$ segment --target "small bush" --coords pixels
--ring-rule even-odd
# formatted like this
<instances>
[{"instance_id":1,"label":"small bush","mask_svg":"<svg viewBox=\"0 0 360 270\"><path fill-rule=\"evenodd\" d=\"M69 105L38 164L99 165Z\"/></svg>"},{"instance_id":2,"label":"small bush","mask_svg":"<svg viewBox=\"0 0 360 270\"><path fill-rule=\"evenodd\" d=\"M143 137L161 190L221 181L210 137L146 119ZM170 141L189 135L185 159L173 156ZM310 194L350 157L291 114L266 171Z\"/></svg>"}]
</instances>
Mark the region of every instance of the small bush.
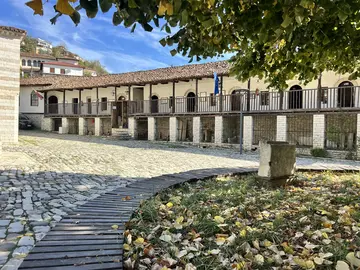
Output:
<instances>
[{"instance_id":1,"label":"small bush","mask_svg":"<svg viewBox=\"0 0 360 270\"><path fill-rule=\"evenodd\" d=\"M327 150L320 148L315 148L311 149L311 155L315 157L321 157L325 158L329 157L329 154Z\"/></svg>"}]
</instances>

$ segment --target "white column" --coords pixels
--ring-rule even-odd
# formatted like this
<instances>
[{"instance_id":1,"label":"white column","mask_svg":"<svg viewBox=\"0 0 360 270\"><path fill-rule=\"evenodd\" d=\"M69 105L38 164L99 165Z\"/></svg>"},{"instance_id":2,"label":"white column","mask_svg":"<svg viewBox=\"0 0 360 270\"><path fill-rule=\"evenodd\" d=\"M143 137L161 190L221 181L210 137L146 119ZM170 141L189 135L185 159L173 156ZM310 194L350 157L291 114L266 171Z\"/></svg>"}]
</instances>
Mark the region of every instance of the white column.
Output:
<instances>
[{"instance_id":1,"label":"white column","mask_svg":"<svg viewBox=\"0 0 360 270\"><path fill-rule=\"evenodd\" d=\"M215 129L214 140L215 144L221 144L223 141L223 116L215 116Z\"/></svg>"},{"instance_id":2,"label":"white column","mask_svg":"<svg viewBox=\"0 0 360 270\"><path fill-rule=\"evenodd\" d=\"M276 140L279 141L287 141L287 117L284 115L278 115L277 118L276 135Z\"/></svg>"},{"instance_id":3,"label":"white column","mask_svg":"<svg viewBox=\"0 0 360 270\"><path fill-rule=\"evenodd\" d=\"M169 133L170 138L170 142L176 142L178 137L178 121L177 117L170 117L169 122L169 129L170 135Z\"/></svg>"},{"instance_id":4,"label":"white column","mask_svg":"<svg viewBox=\"0 0 360 270\"><path fill-rule=\"evenodd\" d=\"M359 142L360 138L360 114L357 114L357 126L356 141L356 148L357 159L359 159L360 157L360 140Z\"/></svg>"},{"instance_id":5,"label":"white column","mask_svg":"<svg viewBox=\"0 0 360 270\"><path fill-rule=\"evenodd\" d=\"M313 115L313 148L322 148L322 150L325 146L325 115L323 114L317 114Z\"/></svg>"},{"instance_id":6,"label":"white column","mask_svg":"<svg viewBox=\"0 0 360 270\"><path fill-rule=\"evenodd\" d=\"M78 129L79 135L83 136L84 134L85 136L85 119L81 117L79 119L78 125L79 125Z\"/></svg>"},{"instance_id":7,"label":"white column","mask_svg":"<svg viewBox=\"0 0 360 270\"><path fill-rule=\"evenodd\" d=\"M62 118L62 125L60 130L58 131L62 131L58 133L64 134L68 134L69 130L69 123L68 118Z\"/></svg>"},{"instance_id":8,"label":"white column","mask_svg":"<svg viewBox=\"0 0 360 270\"><path fill-rule=\"evenodd\" d=\"M97 117L95 117L95 136L101 136L101 118Z\"/></svg>"},{"instance_id":9,"label":"white column","mask_svg":"<svg viewBox=\"0 0 360 270\"><path fill-rule=\"evenodd\" d=\"M155 118L153 117L148 117L148 140L150 141L154 141L156 138L156 125Z\"/></svg>"},{"instance_id":10,"label":"white column","mask_svg":"<svg viewBox=\"0 0 360 270\"><path fill-rule=\"evenodd\" d=\"M249 151L247 150L251 150L252 146L253 138L253 116L244 116L243 121L243 149Z\"/></svg>"},{"instance_id":11,"label":"white column","mask_svg":"<svg viewBox=\"0 0 360 270\"><path fill-rule=\"evenodd\" d=\"M133 117L129 117L128 120L128 126L129 134L133 139L137 139L135 138L136 134L136 128L137 130L136 123L136 119Z\"/></svg>"},{"instance_id":12,"label":"white column","mask_svg":"<svg viewBox=\"0 0 360 270\"><path fill-rule=\"evenodd\" d=\"M201 121L199 116L195 116L194 118L193 116L193 143L198 144L200 143L201 129Z\"/></svg>"}]
</instances>

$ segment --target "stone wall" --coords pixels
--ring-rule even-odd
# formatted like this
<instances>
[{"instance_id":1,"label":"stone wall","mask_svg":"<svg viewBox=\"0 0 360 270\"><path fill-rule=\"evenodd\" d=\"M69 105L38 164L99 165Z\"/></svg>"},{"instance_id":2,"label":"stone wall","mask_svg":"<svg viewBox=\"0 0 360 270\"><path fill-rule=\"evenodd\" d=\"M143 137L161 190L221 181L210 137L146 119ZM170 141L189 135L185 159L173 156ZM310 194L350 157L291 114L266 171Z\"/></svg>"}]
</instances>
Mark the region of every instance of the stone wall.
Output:
<instances>
[{"instance_id":1,"label":"stone wall","mask_svg":"<svg viewBox=\"0 0 360 270\"><path fill-rule=\"evenodd\" d=\"M178 117L178 141L189 141L189 142L193 141L193 118L191 117Z\"/></svg>"},{"instance_id":2,"label":"stone wall","mask_svg":"<svg viewBox=\"0 0 360 270\"><path fill-rule=\"evenodd\" d=\"M201 121L201 132L200 141L203 142L214 142L215 128L215 117L200 117Z\"/></svg>"},{"instance_id":3,"label":"stone wall","mask_svg":"<svg viewBox=\"0 0 360 270\"><path fill-rule=\"evenodd\" d=\"M253 131L254 129L253 138L253 143L254 145L258 145L260 140L263 141L276 141L276 130L277 122L276 115L254 115L253 118Z\"/></svg>"},{"instance_id":4,"label":"stone wall","mask_svg":"<svg viewBox=\"0 0 360 270\"><path fill-rule=\"evenodd\" d=\"M84 129L85 135L95 135L95 119L93 118L85 118L84 122L85 127Z\"/></svg>"},{"instance_id":5,"label":"stone wall","mask_svg":"<svg viewBox=\"0 0 360 270\"><path fill-rule=\"evenodd\" d=\"M68 118L68 134L77 134L75 135L79 134L79 119L77 118Z\"/></svg>"},{"instance_id":6,"label":"stone wall","mask_svg":"<svg viewBox=\"0 0 360 270\"><path fill-rule=\"evenodd\" d=\"M169 141L170 137L169 128L169 117L157 117L156 119L155 117L156 127L156 140L165 141Z\"/></svg>"},{"instance_id":7,"label":"stone wall","mask_svg":"<svg viewBox=\"0 0 360 270\"><path fill-rule=\"evenodd\" d=\"M224 116L223 119L223 143L228 143L239 144L240 142L240 116L236 115L238 116Z\"/></svg>"},{"instance_id":8,"label":"stone wall","mask_svg":"<svg viewBox=\"0 0 360 270\"><path fill-rule=\"evenodd\" d=\"M25 31L13 28L0 26L0 132L0 141L3 143L14 143L18 142L19 95L20 87L19 81L20 77L19 65L20 61L20 44L21 40L25 35Z\"/></svg>"},{"instance_id":9,"label":"stone wall","mask_svg":"<svg viewBox=\"0 0 360 270\"><path fill-rule=\"evenodd\" d=\"M100 118L101 122L101 130L100 135L109 136L111 135L112 129L112 125L111 118Z\"/></svg>"},{"instance_id":10,"label":"stone wall","mask_svg":"<svg viewBox=\"0 0 360 270\"><path fill-rule=\"evenodd\" d=\"M311 114L296 114L292 115L287 115L287 141L292 144L294 144L297 146L312 146L313 142L313 115Z\"/></svg>"},{"instance_id":11,"label":"stone wall","mask_svg":"<svg viewBox=\"0 0 360 270\"><path fill-rule=\"evenodd\" d=\"M357 122L357 115L353 113L344 113L338 114L329 114L325 116L325 142L326 148L330 149L345 150L351 150L355 149L356 144Z\"/></svg>"},{"instance_id":12,"label":"stone wall","mask_svg":"<svg viewBox=\"0 0 360 270\"><path fill-rule=\"evenodd\" d=\"M135 139L142 140L147 140L148 138L148 123L147 118L138 118L140 119L136 119L136 132Z\"/></svg>"},{"instance_id":13,"label":"stone wall","mask_svg":"<svg viewBox=\"0 0 360 270\"><path fill-rule=\"evenodd\" d=\"M41 130L46 131L53 131L54 129L54 120L51 118L43 118L41 126Z\"/></svg>"}]
</instances>

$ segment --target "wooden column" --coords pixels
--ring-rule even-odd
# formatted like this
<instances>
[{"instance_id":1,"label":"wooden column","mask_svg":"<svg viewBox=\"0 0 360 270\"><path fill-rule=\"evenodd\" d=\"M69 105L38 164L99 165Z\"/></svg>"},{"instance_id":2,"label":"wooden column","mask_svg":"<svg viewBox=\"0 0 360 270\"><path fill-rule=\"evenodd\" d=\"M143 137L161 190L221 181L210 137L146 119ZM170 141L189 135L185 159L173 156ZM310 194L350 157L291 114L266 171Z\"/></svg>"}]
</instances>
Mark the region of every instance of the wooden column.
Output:
<instances>
[{"instance_id":1,"label":"wooden column","mask_svg":"<svg viewBox=\"0 0 360 270\"><path fill-rule=\"evenodd\" d=\"M248 86L247 101L247 111L250 111L250 102L251 98L249 97L251 97L250 93L251 81L249 78L248 82Z\"/></svg>"},{"instance_id":2,"label":"wooden column","mask_svg":"<svg viewBox=\"0 0 360 270\"><path fill-rule=\"evenodd\" d=\"M152 84L150 84L150 88L149 99L149 113L152 113Z\"/></svg>"},{"instance_id":3,"label":"wooden column","mask_svg":"<svg viewBox=\"0 0 360 270\"><path fill-rule=\"evenodd\" d=\"M67 114L66 113L66 112L65 109L66 111L65 100L65 90L63 90L63 115Z\"/></svg>"},{"instance_id":4,"label":"wooden column","mask_svg":"<svg viewBox=\"0 0 360 270\"><path fill-rule=\"evenodd\" d=\"M175 113L176 109L175 111L175 105L176 107L175 103L176 105L175 94L175 81L173 81L173 88L172 92L173 100L172 113Z\"/></svg>"},{"instance_id":5,"label":"wooden column","mask_svg":"<svg viewBox=\"0 0 360 270\"><path fill-rule=\"evenodd\" d=\"M280 108L278 109L283 110L283 105L284 95L284 91L280 90L280 102L279 106Z\"/></svg>"},{"instance_id":6,"label":"wooden column","mask_svg":"<svg viewBox=\"0 0 360 270\"><path fill-rule=\"evenodd\" d=\"M318 82L317 97L317 109L320 110L321 108L321 103L322 87L322 73L320 73L318 78Z\"/></svg>"},{"instance_id":7,"label":"wooden column","mask_svg":"<svg viewBox=\"0 0 360 270\"><path fill-rule=\"evenodd\" d=\"M115 95L114 100L116 103L117 99L117 86L115 86L114 95Z\"/></svg>"},{"instance_id":8,"label":"wooden column","mask_svg":"<svg viewBox=\"0 0 360 270\"><path fill-rule=\"evenodd\" d=\"M99 99L98 86L96 89L96 113L98 116L99 112Z\"/></svg>"},{"instance_id":9,"label":"wooden column","mask_svg":"<svg viewBox=\"0 0 360 270\"><path fill-rule=\"evenodd\" d=\"M131 87L129 84L128 89L129 95L128 93L129 97L129 102L131 99Z\"/></svg>"},{"instance_id":10,"label":"wooden column","mask_svg":"<svg viewBox=\"0 0 360 270\"><path fill-rule=\"evenodd\" d=\"M44 94L44 113L47 114L48 112L48 104L47 91L45 91Z\"/></svg>"},{"instance_id":11,"label":"wooden column","mask_svg":"<svg viewBox=\"0 0 360 270\"><path fill-rule=\"evenodd\" d=\"M220 102L219 111L222 112L223 110L223 76L221 76L220 79L221 84L220 87L221 85L220 90L220 96L219 98Z\"/></svg>"},{"instance_id":12,"label":"wooden column","mask_svg":"<svg viewBox=\"0 0 360 270\"><path fill-rule=\"evenodd\" d=\"M83 90L79 89L79 99L78 103L79 101L78 108L78 113L80 116L81 112L81 91Z\"/></svg>"},{"instance_id":13,"label":"wooden column","mask_svg":"<svg viewBox=\"0 0 360 270\"><path fill-rule=\"evenodd\" d=\"M196 77L195 86L195 112L198 112L198 80Z\"/></svg>"}]
</instances>

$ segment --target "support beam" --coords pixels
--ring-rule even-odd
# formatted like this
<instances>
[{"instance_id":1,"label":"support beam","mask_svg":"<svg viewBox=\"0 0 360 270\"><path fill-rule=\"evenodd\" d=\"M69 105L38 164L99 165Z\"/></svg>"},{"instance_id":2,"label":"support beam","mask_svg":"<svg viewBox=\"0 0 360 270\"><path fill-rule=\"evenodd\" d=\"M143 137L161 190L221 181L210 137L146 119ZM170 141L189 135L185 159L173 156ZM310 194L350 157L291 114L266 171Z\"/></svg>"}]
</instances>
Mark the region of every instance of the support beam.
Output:
<instances>
[{"instance_id":1,"label":"support beam","mask_svg":"<svg viewBox=\"0 0 360 270\"><path fill-rule=\"evenodd\" d=\"M196 78L195 83L195 112L198 112L198 80L200 79Z\"/></svg>"},{"instance_id":2,"label":"support beam","mask_svg":"<svg viewBox=\"0 0 360 270\"><path fill-rule=\"evenodd\" d=\"M279 106L279 110L283 110L283 106L284 96L284 91L280 90L280 97L279 95L280 101Z\"/></svg>"},{"instance_id":3,"label":"support beam","mask_svg":"<svg viewBox=\"0 0 360 270\"><path fill-rule=\"evenodd\" d=\"M148 140L151 141L155 141L156 137L156 125L155 118L153 117L148 117Z\"/></svg>"},{"instance_id":4,"label":"support beam","mask_svg":"<svg viewBox=\"0 0 360 270\"><path fill-rule=\"evenodd\" d=\"M318 78L318 82L317 97L317 107L319 111L321 108L321 96L322 92L321 94L322 90L322 73L320 73Z\"/></svg>"},{"instance_id":5,"label":"support beam","mask_svg":"<svg viewBox=\"0 0 360 270\"><path fill-rule=\"evenodd\" d=\"M128 89L129 102L131 99L131 87L129 84Z\"/></svg>"},{"instance_id":6,"label":"support beam","mask_svg":"<svg viewBox=\"0 0 360 270\"><path fill-rule=\"evenodd\" d=\"M323 149L325 146L325 115L323 114L314 114L313 117L313 148L319 148Z\"/></svg>"},{"instance_id":7,"label":"support beam","mask_svg":"<svg viewBox=\"0 0 360 270\"><path fill-rule=\"evenodd\" d=\"M85 118L80 117L78 123L79 127L78 125L78 131L79 135L83 135L81 136L85 135Z\"/></svg>"},{"instance_id":8,"label":"support beam","mask_svg":"<svg viewBox=\"0 0 360 270\"><path fill-rule=\"evenodd\" d=\"M152 84L150 84L149 99L149 112L152 113Z\"/></svg>"},{"instance_id":9,"label":"support beam","mask_svg":"<svg viewBox=\"0 0 360 270\"><path fill-rule=\"evenodd\" d=\"M96 115L100 114L99 113L99 95L98 86L96 89Z\"/></svg>"},{"instance_id":10,"label":"support beam","mask_svg":"<svg viewBox=\"0 0 360 270\"><path fill-rule=\"evenodd\" d=\"M115 95L114 99L116 103L117 100L117 86L115 86L114 95Z\"/></svg>"},{"instance_id":11,"label":"support beam","mask_svg":"<svg viewBox=\"0 0 360 270\"><path fill-rule=\"evenodd\" d=\"M285 115L277 115L276 135L276 141L287 141L287 116Z\"/></svg>"},{"instance_id":12,"label":"support beam","mask_svg":"<svg viewBox=\"0 0 360 270\"><path fill-rule=\"evenodd\" d=\"M223 141L223 116L215 116L215 133L214 140L215 144L221 144Z\"/></svg>"},{"instance_id":13,"label":"support beam","mask_svg":"<svg viewBox=\"0 0 360 270\"><path fill-rule=\"evenodd\" d=\"M175 81L173 81L173 88L172 92L173 100L172 113L175 113L176 109L175 107L176 105L176 100L175 85Z\"/></svg>"},{"instance_id":14,"label":"support beam","mask_svg":"<svg viewBox=\"0 0 360 270\"><path fill-rule=\"evenodd\" d=\"M99 117L95 117L95 136L101 136L101 118Z\"/></svg>"},{"instance_id":15,"label":"support beam","mask_svg":"<svg viewBox=\"0 0 360 270\"><path fill-rule=\"evenodd\" d=\"M247 101L247 111L250 111L250 101L251 100L250 96L251 98L250 93L251 83L251 79L249 79L248 82L248 86Z\"/></svg>"},{"instance_id":16,"label":"support beam","mask_svg":"<svg viewBox=\"0 0 360 270\"><path fill-rule=\"evenodd\" d=\"M63 90L63 115L67 114L66 113L66 111L65 100L66 100L65 95L65 90Z\"/></svg>"},{"instance_id":17,"label":"support beam","mask_svg":"<svg viewBox=\"0 0 360 270\"><path fill-rule=\"evenodd\" d=\"M69 122L68 118L64 117L60 120L62 120L62 125L60 130L59 131L60 134L68 134L69 130Z\"/></svg>"},{"instance_id":18,"label":"support beam","mask_svg":"<svg viewBox=\"0 0 360 270\"><path fill-rule=\"evenodd\" d=\"M253 116L244 116L243 125L243 148L245 151L249 151L252 149L253 131Z\"/></svg>"},{"instance_id":19,"label":"support beam","mask_svg":"<svg viewBox=\"0 0 360 270\"><path fill-rule=\"evenodd\" d=\"M357 126L356 141L356 157L358 161L360 158L360 144L358 143L360 136L360 114L357 114Z\"/></svg>"},{"instance_id":20,"label":"support beam","mask_svg":"<svg viewBox=\"0 0 360 270\"><path fill-rule=\"evenodd\" d=\"M223 110L223 76L221 76L220 79L220 90L219 103L220 101L219 107L219 111L222 112Z\"/></svg>"},{"instance_id":21,"label":"support beam","mask_svg":"<svg viewBox=\"0 0 360 270\"><path fill-rule=\"evenodd\" d=\"M79 101L78 106L78 113L80 116L81 112L81 91L83 90L79 90L79 99L78 103Z\"/></svg>"},{"instance_id":22,"label":"support beam","mask_svg":"<svg viewBox=\"0 0 360 270\"><path fill-rule=\"evenodd\" d=\"M45 91L44 94L44 113L47 114L48 112L48 104L47 91Z\"/></svg>"},{"instance_id":23,"label":"support beam","mask_svg":"<svg viewBox=\"0 0 360 270\"><path fill-rule=\"evenodd\" d=\"M178 137L178 121L177 117L170 117L169 122L169 132L170 142L176 142Z\"/></svg>"},{"instance_id":24,"label":"support beam","mask_svg":"<svg viewBox=\"0 0 360 270\"><path fill-rule=\"evenodd\" d=\"M194 116L193 119L193 142L194 144L198 144L200 143L201 135L201 121L200 116Z\"/></svg>"}]
</instances>

